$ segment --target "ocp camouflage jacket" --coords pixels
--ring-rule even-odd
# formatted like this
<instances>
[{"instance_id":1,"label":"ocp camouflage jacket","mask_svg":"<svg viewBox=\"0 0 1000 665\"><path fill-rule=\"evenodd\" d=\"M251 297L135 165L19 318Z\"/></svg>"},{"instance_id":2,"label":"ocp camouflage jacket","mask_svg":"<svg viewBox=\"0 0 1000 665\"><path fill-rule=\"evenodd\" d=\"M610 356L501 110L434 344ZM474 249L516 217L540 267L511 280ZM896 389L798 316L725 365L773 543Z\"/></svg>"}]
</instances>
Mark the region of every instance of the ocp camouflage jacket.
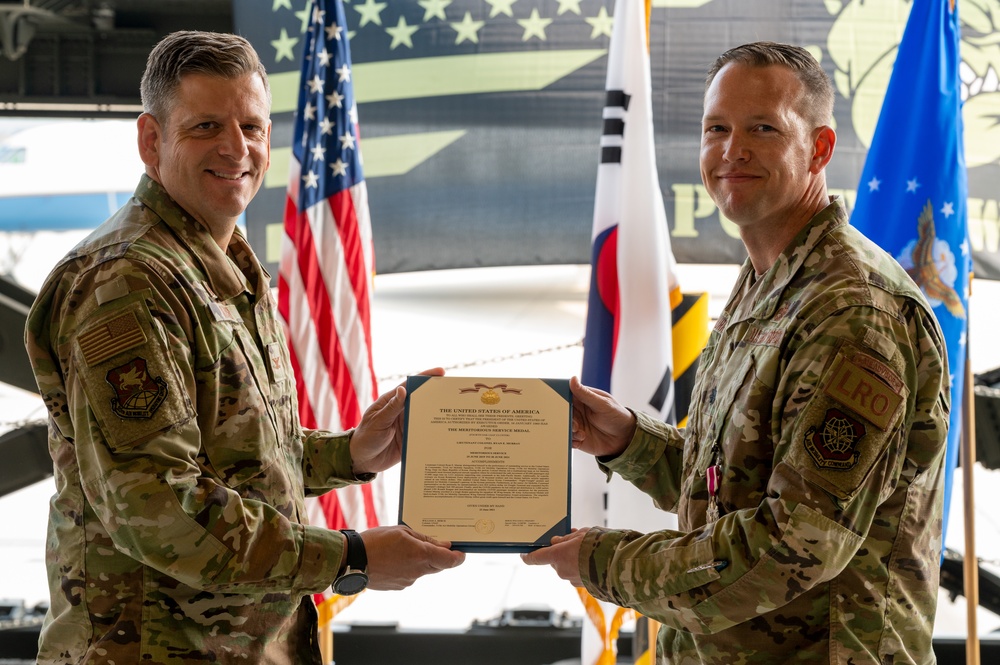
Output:
<instances>
[{"instance_id":1,"label":"ocp camouflage jacket","mask_svg":"<svg viewBox=\"0 0 1000 665\"><path fill-rule=\"evenodd\" d=\"M657 642L660 663L933 663L931 636L938 592L942 507L942 469L949 415L949 381L942 334L925 299L900 265L848 225L843 205L836 201L810 221L767 273L757 278L748 261L701 357L687 429L680 431L639 413L637 434L624 454L605 465L652 496L661 508L678 512L679 532L642 533L593 529L582 544L581 569L586 588L598 598L633 608L664 624ZM715 501L719 518L709 519L709 474L717 472L719 480Z\"/></svg>"},{"instance_id":2,"label":"ocp camouflage jacket","mask_svg":"<svg viewBox=\"0 0 1000 665\"><path fill-rule=\"evenodd\" d=\"M171 664L217 662L318 663L315 609L308 595L325 589L338 574L344 538L338 533L307 525L303 496L361 480L353 476L347 434L301 430L293 377L267 274L238 229L224 254L206 229L185 214L153 179L143 177L133 198L58 264L44 285L30 313L26 336L27 348L49 415L49 449L55 465L56 494L51 503L47 551L51 606L40 639L39 663Z\"/></svg>"}]
</instances>

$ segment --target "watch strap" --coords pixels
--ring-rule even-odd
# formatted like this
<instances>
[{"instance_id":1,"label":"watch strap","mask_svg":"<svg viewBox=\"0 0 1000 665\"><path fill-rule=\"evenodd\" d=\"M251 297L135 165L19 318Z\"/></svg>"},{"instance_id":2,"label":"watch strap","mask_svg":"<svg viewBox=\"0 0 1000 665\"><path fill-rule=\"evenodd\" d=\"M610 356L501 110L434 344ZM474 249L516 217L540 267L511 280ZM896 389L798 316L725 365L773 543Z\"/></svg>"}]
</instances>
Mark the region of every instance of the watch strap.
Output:
<instances>
[{"instance_id":1,"label":"watch strap","mask_svg":"<svg viewBox=\"0 0 1000 665\"><path fill-rule=\"evenodd\" d=\"M363 540L361 536L357 531L349 529L340 530L346 536L346 560L347 568L351 570L363 571L367 571L367 556Z\"/></svg>"}]
</instances>

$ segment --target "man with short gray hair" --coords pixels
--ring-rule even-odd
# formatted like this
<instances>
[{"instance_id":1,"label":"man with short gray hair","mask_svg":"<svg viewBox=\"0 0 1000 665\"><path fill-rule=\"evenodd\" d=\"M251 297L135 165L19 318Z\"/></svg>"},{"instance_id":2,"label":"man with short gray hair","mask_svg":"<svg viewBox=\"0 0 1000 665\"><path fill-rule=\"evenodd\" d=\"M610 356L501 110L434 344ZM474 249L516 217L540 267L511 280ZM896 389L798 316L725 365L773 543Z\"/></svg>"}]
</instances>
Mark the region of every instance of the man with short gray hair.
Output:
<instances>
[{"instance_id":1,"label":"man with short gray hair","mask_svg":"<svg viewBox=\"0 0 1000 665\"><path fill-rule=\"evenodd\" d=\"M461 564L464 554L401 526L339 532L308 525L303 498L351 483L367 482L400 460L404 387L384 394L365 413L357 429L344 433L303 430L298 419L295 383L268 276L235 223L260 187L270 160L270 97L266 75L256 53L242 36L183 31L166 36L151 52L141 88L145 111L138 119L138 148L146 170L131 200L68 254L51 272L28 316L27 351L49 413L49 448L54 462L56 494L51 503L47 553L51 606L41 633L38 660L40 664L99 663L166 665L218 663L320 664L312 595L330 587L345 596L365 588L401 589L423 575Z\"/></svg>"}]
</instances>

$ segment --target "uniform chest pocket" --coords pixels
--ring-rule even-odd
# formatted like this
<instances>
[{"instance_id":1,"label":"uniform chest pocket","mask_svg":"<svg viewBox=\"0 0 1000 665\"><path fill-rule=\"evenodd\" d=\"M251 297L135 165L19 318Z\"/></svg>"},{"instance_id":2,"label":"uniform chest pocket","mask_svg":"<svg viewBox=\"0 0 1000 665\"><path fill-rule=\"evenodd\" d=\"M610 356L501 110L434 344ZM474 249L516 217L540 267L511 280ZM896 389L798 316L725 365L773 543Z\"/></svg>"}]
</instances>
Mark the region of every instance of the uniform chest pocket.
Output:
<instances>
[{"instance_id":1,"label":"uniform chest pocket","mask_svg":"<svg viewBox=\"0 0 1000 665\"><path fill-rule=\"evenodd\" d=\"M717 440L719 451L718 463L722 465L722 479L719 496L720 503L731 508L737 508L754 505L760 501L774 464L774 448L773 425L776 392L769 384L768 351L758 349L748 357L732 391L727 391L728 404L718 412ZM736 488L740 488L738 497L734 492Z\"/></svg>"},{"instance_id":2,"label":"uniform chest pocket","mask_svg":"<svg viewBox=\"0 0 1000 665\"><path fill-rule=\"evenodd\" d=\"M218 357L211 362L201 366L196 372L199 398L199 421L202 431L204 450L215 472L229 487L236 488L268 469L278 458L280 444L273 413L266 395L262 391L261 379L267 382L267 373L262 366L263 361L257 353L246 353L247 331L230 323L224 322L215 324L222 334L218 338L230 340L228 345L218 349ZM226 326L231 326L229 331L222 330Z\"/></svg>"},{"instance_id":3,"label":"uniform chest pocket","mask_svg":"<svg viewBox=\"0 0 1000 665\"><path fill-rule=\"evenodd\" d=\"M697 437L689 437L688 443L696 447L685 456L698 473L704 473L722 447L726 438L731 437L730 418L734 416L734 408L738 403L738 397L743 391L745 384L753 378L753 357L748 353L741 359L718 366L719 372L711 382L711 387L703 394L701 407L700 430Z\"/></svg>"},{"instance_id":4,"label":"uniform chest pocket","mask_svg":"<svg viewBox=\"0 0 1000 665\"><path fill-rule=\"evenodd\" d=\"M749 355L741 365L737 381L733 381L731 390L724 392L726 403L721 404L717 417L722 436L722 445L734 438L754 442L771 436L770 424L774 411L775 390L771 385L773 378L770 368L769 353L757 351Z\"/></svg>"},{"instance_id":5,"label":"uniform chest pocket","mask_svg":"<svg viewBox=\"0 0 1000 665\"><path fill-rule=\"evenodd\" d=\"M731 365L736 369L722 376L715 391L715 401L707 411L705 422L705 436L692 443L698 447L690 452L691 468L688 477L699 483L704 483L705 473L711 464L721 465L720 503L731 508L758 501L773 466L774 447L772 426L775 392L767 383L768 377L758 377L758 367L768 358L757 358L754 353L748 353L739 362ZM748 496L736 497L732 492L737 485Z\"/></svg>"}]
</instances>

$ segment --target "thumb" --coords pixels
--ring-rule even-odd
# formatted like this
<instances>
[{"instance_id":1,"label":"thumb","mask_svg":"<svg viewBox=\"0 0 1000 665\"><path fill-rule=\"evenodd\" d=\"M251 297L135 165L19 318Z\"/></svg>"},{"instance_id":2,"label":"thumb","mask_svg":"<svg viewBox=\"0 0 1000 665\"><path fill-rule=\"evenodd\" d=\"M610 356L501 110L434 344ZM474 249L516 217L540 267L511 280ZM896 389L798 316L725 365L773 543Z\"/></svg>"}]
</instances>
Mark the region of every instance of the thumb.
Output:
<instances>
[{"instance_id":1,"label":"thumb","mask_svg":"<svg viewBox=\"0 0 1000 665\"><path fill-rule=\"evenodd\" d=\"M397 386L392 390L388 391L379 396L377 400L365 411L365 418L378 424L384 426L388 426L398 415L404 405L406 390L401 386Z\"/></svg>"}]
</instances>

